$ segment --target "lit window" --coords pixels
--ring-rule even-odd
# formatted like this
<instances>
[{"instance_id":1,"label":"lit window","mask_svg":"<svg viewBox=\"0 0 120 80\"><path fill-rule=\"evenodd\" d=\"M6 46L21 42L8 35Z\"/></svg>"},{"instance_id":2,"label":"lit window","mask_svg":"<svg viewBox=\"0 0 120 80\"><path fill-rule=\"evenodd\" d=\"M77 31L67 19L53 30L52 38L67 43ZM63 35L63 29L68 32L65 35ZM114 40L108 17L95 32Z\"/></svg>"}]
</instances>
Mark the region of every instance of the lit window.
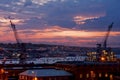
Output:
<instances>
[{"instance_id":1,"label":"lit window","mask_svg":"<svg viewBox=\"0 0 120 80\"><path fill-rule=\"evenodd\" d=\"M80 78L82 78L82 74L80 74Z\"/></svg>"},{"instance_id":2,"label":"lit window","mask_svg":"<svg viewBox=\"0 0 120 80\"><path fill-rule=\"evenodd\" d=\"M22 79L22 76L20 76L20 79Z\"/></svg>"},{"instance_id":3,"label":"lit window","mask_svg":"<svg viewBox=\"0 0 120 80\"><path fill-rule=\"evenodd\" d=\"M38 78L36 77L34 77L33 80L38 80Z\"/></svg>"},{"instance_id":4,"label":"lit window","mask_svg":"<svg viewBox=\"0 0 120 80\"><path fill-rule=\"evenodd\" d=\"M91 77L95 77L96 76L94 72L95 71L90 71Z\"/></svg>"},{"instance_id":5,"label":"lit window","mask_svg":"<svg viewBox=\"0 0 120 80\"><path fill-rule=\"evenodd\" d=\"M113 76L114 75L110 74L110 80L113 80Z\"/></svg>"},{"instance_id":6,"label":"lit window","mask_svg":"<svg viewBox=\"0 0 120 80\"><path fill-rule=\"evenodd\" d=\"M108 74L106 72L105 77L108 77Z\"/></svg>"},{"instance_id":7,"label":"lit window","mask_svg":"<svg viewBox=\"0 0 120 80\"><path fill-rule=\"evenodd\" d=\"M86 78L89 78L89 74L86 74Z\"/></svg>"},{"instance_id":8,"label":"lit window","mask_svg":"<svg viewBox=\"0 0 120 80\"><path fill-rule=\"evenodd\" d=\"M103 74L99 73L99 77L102 77L102 75Z\"/></svg>"},{"instance_id":9,"label":"lit window","mask_svg":"<svg viewBox=\"0 0 120 80\"><path fill-rule=\"evenodd\" d=\"M27 77L26 75L26 80L28 80Z\"/></svg>"},{"instance_id":10,"label":"lit window","mask_svg":"<svg viewBox=\"0 0 120 80\"><path fill-rule=\"evenodd\" d=\"M24 76L21 76L21 79L24 79Z\"/></svg>"}]
</instances>

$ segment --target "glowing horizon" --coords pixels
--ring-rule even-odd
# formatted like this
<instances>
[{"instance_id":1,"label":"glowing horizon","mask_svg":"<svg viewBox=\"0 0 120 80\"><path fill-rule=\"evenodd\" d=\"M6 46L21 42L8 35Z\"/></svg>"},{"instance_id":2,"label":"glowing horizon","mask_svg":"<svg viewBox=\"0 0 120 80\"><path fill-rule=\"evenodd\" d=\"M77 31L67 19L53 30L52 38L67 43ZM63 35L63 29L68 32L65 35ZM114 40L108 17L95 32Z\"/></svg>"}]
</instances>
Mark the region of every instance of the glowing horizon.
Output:
<instances>
[{"instance_id":1,"label":"glowing horizon","mask_svg":"<svg viewBox=\"0 0 120 80\"><path fill-rule=\"evenodd\" d=\"M19 37L22 42L26 42L39 43L43 42L44 44L45 42L48 43L46 42L50 43L54 43L65 44L72 43L77 44L76 43L80 45L82 43L86 43L90 42L88 43L92 42L90 43L94 42L96 43L99 42L98 43L104 39L106 34L106 31L85 31L81 30L83 31L73 29L61 28L57 26L49 28L46 29L38 30L18 30ZM7 38L6 36L5 38L6 32L2 33L2 31L0 34L4 34L2 35L0 35L1 36L3 37L2 40L0 38L0 42L16 42L15 39L12 29L9 28L9 29L7 28L5 28L9 30L9 32L7 32ZM111 36L114 37L120 35L120 32L116 32L112 31L110 33L110 38ZM100 41L97 41L97 38L101 39ZM32 32L30 33L27 32ZM74 42L75 39L75 43Z\"/></svg>"}]
</instances>

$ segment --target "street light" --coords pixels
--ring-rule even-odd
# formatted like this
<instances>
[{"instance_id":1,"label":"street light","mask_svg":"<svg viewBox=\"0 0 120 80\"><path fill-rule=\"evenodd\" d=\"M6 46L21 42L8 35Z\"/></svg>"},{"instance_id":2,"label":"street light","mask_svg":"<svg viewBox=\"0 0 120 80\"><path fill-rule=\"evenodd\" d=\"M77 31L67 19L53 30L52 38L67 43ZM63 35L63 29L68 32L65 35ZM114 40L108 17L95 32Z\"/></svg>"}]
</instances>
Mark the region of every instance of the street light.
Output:
<instances>
[{"instance_id":1,"label":"street light","mask_svg":"<svg viewBox=\"0 0 120 80\"><path fill-rule=\"evenodd\" d=\"M1 71L2 75L4 73L4 69L2 67Z\"/></svg>"},{"instance_id":2,"label":"street light","mask_svg":"<svg viewBox=\"0 0 120 80\"><path fill-rule=\"evenodd\" d=\"M34 80L38 80L37 76L36 78L35 76Z\"/></svg>"},{"instance_id":3,"label":"street light","mask_svg":"<svg viewBox=\"0 0 120 80\"><path fill-rule=\"evenodd\" d=\"M3 77L4 71L3 67L0 71L1 73L1 79L4 80L4 75Z\"/></svg>"}]
</instances>

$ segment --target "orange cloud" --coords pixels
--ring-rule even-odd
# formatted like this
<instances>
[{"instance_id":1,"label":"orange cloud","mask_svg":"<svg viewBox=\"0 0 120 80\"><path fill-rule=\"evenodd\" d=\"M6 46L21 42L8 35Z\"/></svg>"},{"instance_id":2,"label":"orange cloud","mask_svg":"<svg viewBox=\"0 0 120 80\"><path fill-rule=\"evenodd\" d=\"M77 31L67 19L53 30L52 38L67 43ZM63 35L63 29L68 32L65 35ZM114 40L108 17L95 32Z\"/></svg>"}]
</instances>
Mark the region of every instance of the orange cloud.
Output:
<instances>
[{"instance_id":1,"label":"orange cloud","mask_svg":"<svg viewBox=\"0 0 120 80\"><path fill-rule=\"evenodd\" d=\"M73 19L74 22L79 25L80 24L84 24L86 20L99 18L100 17L105 16L105 13L100 13L102 14L93 15L89 16L91 15L86 16L80 15L74 16Z\"/></svg>"},{"instance_id":2,"label":"orange cloud","mask_svg":"<svg viewBox=\"0 0 120 80\"><path fill-rule=\"evenodd\" d=\"M98 31L100 32L94 31L84 31L76 30L72 29L62 28L55 26L57 27L50 28L39 30L30 30L36 33L35 34L29 35L27 35L29 39L30 38L34 38L32 39L37 38L50 38L59 37L57 36L62 37L68 37L77 38L75 37L82 38L89 38L100 37L104 37L106 34L106 32L102 32ZM111 31L110 36L115 36L120 35L120 32L112 32Z\"/></svg>"},{"instance_id":3,"label":"orange cloud","mask_svg":"<svg viewBox=\"0 0 120 80\"><path fill-rule=\"evenodd\" d=\"M97 42L96 38L97 40L98 38L101 39L104 37L105 37L106 32L89 31L84 31L72 29L63 28L56 26L53 27L40 30L28 30L30 29L26 30L18 30L19 38L24 42L34 42L41 43L39 42L44 43L53 43L66 44L77 45L85 43L87 44L88 43ZM0 35L1 37L0 42L4 41L8 42L6 41L11 42L9 41L15 42L15 40L12 30L9 32L1 31L0 33L1 34L3 35ZM110 36L116 36L120 35L120 32L112 32L111 31ZM30 31L30 33L23 33L24 31L28 31L28 32ZM8 30L10 30L9 28ZM1 30L1 27L0 29Z\"/></svg>"},{"instance_id":4,"label":"orange cloud","mask_svg":"<svg viewBox=\"0 0 120 80\"><path fill-rule=\"evenodd\" d=\"M5 27L10 25L10 20L2 17L0 17L0 27ZM20 22L24 22L24 20L22 19L12 19L12 22L15 24L23 24Z\"/></svg>"}]
</instances>

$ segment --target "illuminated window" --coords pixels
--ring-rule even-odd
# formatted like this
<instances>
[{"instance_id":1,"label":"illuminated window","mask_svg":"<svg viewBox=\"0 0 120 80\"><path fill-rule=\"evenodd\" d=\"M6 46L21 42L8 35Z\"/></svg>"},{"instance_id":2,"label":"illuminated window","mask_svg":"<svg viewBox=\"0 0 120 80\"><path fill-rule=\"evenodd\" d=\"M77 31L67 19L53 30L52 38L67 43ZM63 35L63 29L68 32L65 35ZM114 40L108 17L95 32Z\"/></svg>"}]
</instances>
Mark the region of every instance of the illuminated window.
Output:
<instances>
[{"instance_id":1,"label":"illuminated window","mask_svg":"<svg viewBox=\"0 0 120 80\"><path fill-rule=\"evenodd\" d=\"M24 76L21 76L21 79L24 79Z\"/></svg>"},{"instance_id":2,"label":"illuminated window","mask_svg":"<svg viewBox=\"0 0 120 80\"><path fill-rule=\"evenodd\" d=\"M102 75L103 74L99 73L99 77L102 77Z\"/></svg>"},{"instance_id":3,"label":"illuminated window","mask_svg":"<svg viewBox=\"0 0 120 80\"><path fill-rule=\"evenodd\" d=\"M94 72L95 71L90 71L91 77L95 77L96 76Z\"/></svg>"},{"instance_id":4,"label":"illuminated window","mask_svg":"<svg viewBox=\"0 0 120 80\"><path fill-rule=\"evenodd\" d=\"M110 74L110 80L113 80L113 76L114 75Z\"/></svg>"},{"instance_id":5,"label":"illuminated window","mask_svg":"<svg viewBox=\"0 0 120 80\"><path fill-rule=\"evenodd\" d=\"M84 75L80 74L80 78L84 77L82 76Z\"/></svg>"},{"instance_id":6,"label":"illuminated window","mask_svg":"<svg viewBox=\"0 0 120 80\"><path fill-rule=\"evenodd\" d=\"M108 77L108 74L106 72L105 77Z\"/></svg>"},{"instance_id":7,"label":"illuminated window","mask_svg":"<svg viewBox=\"0 0 120 80\"><path fill-rule=\"evenodd\" d=\"M89 74L86 74L86 78L89 78Z\"/></svg>"},{"instance_id":8,"label":"illuminated window","mask_svg":"<svg viewBox=\"0 0 120 80\"><path fill-rule=\"evenodd\" d=\"M27 78L27 75L25 79L25 80L29 80Z\"/></svg>"},{"instance_id":9,"label":"illuminated window","mask_svg":"<svg viewBox=\"0 0 120 80\"><path fill-rule=\"evenodd\" d=\"M105 50L101 51L104 53L107 51Z\"/></svg>"},{"instance_id":10,"label":"illuminated window","mask_svg":"<svg viewBox=\"0 0 120 80\"><path fill-rule=\"evenodd\" d=\"M34 77L33 80L38 80L38 78L36 77Z\"/></svg>"}]
</instances>

